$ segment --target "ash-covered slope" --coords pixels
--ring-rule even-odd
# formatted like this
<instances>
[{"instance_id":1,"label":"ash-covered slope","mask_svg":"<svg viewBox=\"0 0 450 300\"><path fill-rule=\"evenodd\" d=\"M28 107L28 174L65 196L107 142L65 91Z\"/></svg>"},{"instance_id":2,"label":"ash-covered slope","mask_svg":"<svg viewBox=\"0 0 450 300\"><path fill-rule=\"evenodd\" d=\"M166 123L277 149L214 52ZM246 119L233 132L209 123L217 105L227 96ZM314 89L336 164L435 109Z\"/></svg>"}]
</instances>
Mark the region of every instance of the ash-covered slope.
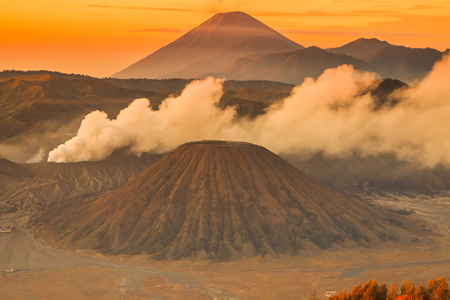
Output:
<instances>
[{"instance_id":1,"label":"ash-covered slope","mask_svg":"<svg viewBox=\"0 0 450 300\"><path fill-rule=\"evenodd\" d=\"M65 206L58 206L33 221L33 225L50 234L56 244L131 254L147 253L159 258L180 258L185 257L225 259L261 255L294 254L303 248L312 247L328 248L334 243L350 246L356 243L366 245L383 240L396 238L395 230L379 211L358 200L346 197L312 180L283 159L262 147L246 143L211 141L189 143L181 146L119 189L94 201L87 203L72 203Z\"/></svg>"},{"instance_id":2,"label":"ash-covered slope","mask_svg":"<svg viewBox=\"0 0 450 300\"><path fill-rule=\"evenodd\" d=\"M242 12L229 12L217 14L197 27L193 29L178 39L112 76L118 78L194 78L202 75L221 72L238 58L257 53L271 53L293 51L304 48L247 14Z\"/></svg>"},{"instance_id":3,"label":"ash-covered slope","mask_svg":"<svg viewBox=\"0 0 450 300\"><path fill-rule=\"evenodd\" d=\"M105 160L101 161L70 163L37 163L17 164L4 159L0 159L0 214L21 212L32 213L44 210L58 203L83 199L88 197L97 196L115 189L121 186L161 158L160 155L143 154L140 158L134 156L126 155L123 150L113 154Z\"/></svg>"}]
</instances>

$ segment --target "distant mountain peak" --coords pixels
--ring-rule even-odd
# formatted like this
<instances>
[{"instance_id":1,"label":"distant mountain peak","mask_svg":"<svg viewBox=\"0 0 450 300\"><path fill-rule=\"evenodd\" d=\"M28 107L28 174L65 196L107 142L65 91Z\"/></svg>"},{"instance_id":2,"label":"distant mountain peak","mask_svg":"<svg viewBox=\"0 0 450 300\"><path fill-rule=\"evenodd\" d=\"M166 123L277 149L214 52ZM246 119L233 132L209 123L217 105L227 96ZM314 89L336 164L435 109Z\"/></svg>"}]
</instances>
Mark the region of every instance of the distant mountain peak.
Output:
<instances>
[{"instance_id":1,"label":"distant mountain peak","mask_svg":"<svg viewBox=\"0 0 450 300\"><path fill-rule=\"evenodd\" d=\"M301 84L306 77L318 78L326 69L333 68L346 64L351 65L357 70L370 70L370 66L366 63L353 57L342 54L334 54L317 47L313 46L308 48L290 52L269 54L252 55L242 59L237 60L230 71L226 74L222 75L236 80L268 80L288 83L293 84Z\"/></svg>"},{"instance_id":2,"label":"distant mountain peak","mask_svg":"<svg viewBox=\"0 0 450 300\"><path fill-rule=\"evenodd\" d=\"M325 49L328 51L337 54L344 54L355 57L362 60L366 60L376 53L381 49L388 47L394 46L385 41L381 41L375 38L359 38L340 47Z\"/></svg>"},{"instance_id":3,"label":"distant mountain peak","mask_svg":"<svg viewBox=\"0 0 450 300\"><path fill-rule=\"evenodd\" d=\"M265 25L253 17L243 12L237 11L232 11L234 12L230 12L218 13L206 21L202 23L199 27L212 25L217 24L242 24L242 22L248 22L250 21L255 23L259 23Z\"/></svg>"},{"instance_id":4,"label":"distant mountain peak","mask_svg":"<svg viewBox=\"0 0 450 300\"><path fill-rule=\"evenodd\" d=\"M337 48L325 49L331 53L342 54L355 57L366 62L372 66L374 70L382 77L388 77L397 79L409 83L422 78L431 71L434 64L441 59L444 53L432 48L413 48L391 44L385 41L381 41L375 38L368 39L366 38L361 38Z\"/></svg>"},{"instance_id":5,"label":"distant mountain peak","mask_svg":"<svg viewBox=\"0 0 450 300\"><path fill-rule=\"evenodd\" d=\"M394 46L386 41L382 41L376 38L363 38L363 37L348 43L342 46L337 48L332 48L334 49L347 48L357 46L373 47L377 47Z\"/></svg>"},{"instance_id":6,"label":"distant mountain peak","mask_svg":"<svg viewBox=\"0 0 450 300\"><path fill-rule=\"evenodd\" d=\"M302 46L290 40L284 36L246 13L236 11L234 12L218 13L176 40L125 69L111 76L123 78L189 78L200 77L206 74L221 73L237 59L251 54L264 53L277 53L293 51L304 48Z\"/></svg>"},{"instance_id":7,"label":"distant mountain peak","mask_svg":"<svg viewBox=\"0 0 450 300\"><path fill-rule=\"evenodd\" d=\"M309 47L304 49L305 51L318 52L326 52L326 51L319 47L315 46L311 46Z\"/></svg>"},{"instance_id":8,"label":"distant mountain peak","mask_svg":"<svg viewBox=\"0 0 450 300\"><path fill-rule=\"evenodd\" d=\"M380 39L374 38L366 38L362 37L354 41L349 43L350 45L350 43L359 42L368 41L377 42L390 44L388 42L379 40Z\"/></svg>"},{"instance_id":9,"label":"distant mountain peak","mask_svg":"<svg viewBox=\"0 0 450 300\"><path fill-rule=\"evenodd\" d=\"M266 31L267 30L266 34L269 32L274 35L281 36L280 34L255 18L243 12L237 11L232 12L220 13L215 15L197 27L196 29L203 29L207 28L212 29L229 29L234 30L239 27L242 30L247 30L251 28L257 28L261 30Z\"/></svg>"},{"instance_id":10,"label":"distant mountain peak","mask_svg":"<svg viewBox=\"0 0 450 300\"><path fill-rule=\"evenodd\" d=\"M219 39L224 40L229 43L222 45L216 45L222 47L231 42L236 44L244 41L247 39L259 37L274 37L281 40L288 41L294 44L296 44L279 33L255 18L243 12L236 11L234 12L218 13L175 41L174 43L187 42L194 44L200 42L207 44L211 44ZM210 35L206 35L203 31L207 31ZM195 35L199 33L203 35L200 37Z\"/></svg>"},{"instance_id":11,"label":"distant mountain peak","mask_svg":"<svg viewBox=\"0 0 450 300\"><path fill-rule=\"evenodd\" d=\"M241 11L233 11L229 12L217 13L213 18L216 16L234 17L249 17L254 19L253 17L246 13Z\"/></svg>"}]
</instances>

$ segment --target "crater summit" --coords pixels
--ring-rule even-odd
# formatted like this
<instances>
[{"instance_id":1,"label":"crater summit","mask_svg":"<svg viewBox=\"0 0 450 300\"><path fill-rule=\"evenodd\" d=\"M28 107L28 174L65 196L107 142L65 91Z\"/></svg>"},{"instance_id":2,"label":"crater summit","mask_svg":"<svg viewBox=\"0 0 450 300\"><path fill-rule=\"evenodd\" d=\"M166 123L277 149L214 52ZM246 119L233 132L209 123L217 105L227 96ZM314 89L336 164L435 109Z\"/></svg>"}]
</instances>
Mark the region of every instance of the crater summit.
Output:
<instances>
[{"instance_id":1,"label":"crater summit","mask_svg":"<svg viewBox=\"0 0 450 300\"><path fill-rule=\"evenodd\" d=\"M202 141L184 144L144 171L134 179L115 191L90 202L69 204L55 208L35 220L35 225L50 231L56 243L72 247L96 249L107 252L133 254L146 253L158 258L203 258L230 259L260 255L296 254L303 249L325 249L334 244L342 246L368 245L388 239L396 239L396 228L384 218L382 213L359 200L347 197L312 180L286 161L263 147L241 142Z\"/></svg>"}]
</instances>

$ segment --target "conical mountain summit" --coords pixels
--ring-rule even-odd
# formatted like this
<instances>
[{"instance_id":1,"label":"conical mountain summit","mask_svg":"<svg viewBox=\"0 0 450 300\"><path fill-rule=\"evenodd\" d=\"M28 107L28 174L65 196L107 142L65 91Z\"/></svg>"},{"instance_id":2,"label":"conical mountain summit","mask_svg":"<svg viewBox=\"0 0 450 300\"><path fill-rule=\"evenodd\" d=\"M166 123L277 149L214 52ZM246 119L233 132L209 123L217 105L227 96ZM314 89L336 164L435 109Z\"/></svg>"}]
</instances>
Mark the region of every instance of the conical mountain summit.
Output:
<instances>
[{"instance_id":1,"label":"conical mountain summit","mask_svg":"<svg viewBox=\"0 0 450 300\"><path fill-rule=\"evenodd\" d=\"M111 77L124 78L191 78L209 74L220 73L238 58L257 53L271 53L295 51L304 48L254 18L243 12L230 12L226 13L219 13L176 40L116 74Z\"/></svg>"},{"instance_id":2,"label":"conical mountain summit","mask_svg":"<svg viewBox=\"0 0 450 300\"><path fill-rule=\"evenodd\" d=\"M158 258L197 258L230 259L260 255L296 254L303 249L325 249L334 244L343 246L368 245L389 239L396 239L396 229L381 212L361 201L344 196L312 180L283 159L262 147L246 143L211 141L184 144L147 169L134 179L115 191L90 202L72 203L56 207L35 220L34 224L50 234L58 245L95 249L108 252L133 254L146 253Z\"/></svg>"}]
</instances>

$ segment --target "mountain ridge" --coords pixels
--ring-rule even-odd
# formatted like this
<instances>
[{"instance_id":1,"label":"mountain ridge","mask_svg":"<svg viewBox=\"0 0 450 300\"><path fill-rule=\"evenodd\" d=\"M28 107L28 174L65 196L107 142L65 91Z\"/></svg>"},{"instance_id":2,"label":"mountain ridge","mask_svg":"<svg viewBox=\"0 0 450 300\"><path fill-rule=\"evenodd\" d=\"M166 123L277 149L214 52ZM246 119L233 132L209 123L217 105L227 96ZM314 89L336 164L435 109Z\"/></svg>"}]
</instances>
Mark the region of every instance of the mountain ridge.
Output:
<instances>
[{"instance_id":1,"label":"mountain ridge","mask_svg":"<svg viewBox=\"0 0 450 300\"><path fill-rule=\"evenodd\" d=\"M326 51L353 56L362 60L369 64L381 77L385 77L394 78L402 81L408 83L424 78L432 69L435 63L441 59L446 52L442 52L431 48L412 48L404 46L391 44L385 41L381 41L375 38L369 39L361 38L339 47L326 49Z\"/></svg>"},{"instance_id":2,"label":"mountain ridge","mask_svg":"<svg viewBox=\"0 0 450 300\"><path fill-rule=\"evenodd\" d=\"M157 108L163 97L159 93L148 91L138 91L120 87L91 78L77 78L67 79L49 74L36 74L17 77L0 79L0 93L2 97L0 104L0 141L8 139L31 130L42 131L46 124L57 123L63 119L67 127L72 120L81 120L87 114L96 109L106 111L109 115L114 116L134 99L143 97L152 99L152 103Z\"/></svg>"},{"instance_id":3,"label":"mountain ridge","mask_svg":"<svg viewBox=\"0 0 450 300\"><path fill-rule=\"evenodd\" d=\"M372 69L370 65L356 58L342 54L334 54L326 51L318 47L314 46L292 52L277 53L269 54L257 54L239 59L234 63L233 67L229 72L222 75L235 80L248 80L253 79L278 81L293 84L301 84L306 77L318 78L326 69L333 68L346 64L353 65L355 69L363 71L369 71Z\"/></svg>"},{"instance_id":4,"label":"mountain ridge","mask_svg":"<svg viewBox=\"0 0 450 300\"><path fill-rule=\"evenodd\" d=\"M354 57L365 61L368 59L381 49L387 47L395 46L385 41L381 41L375 38L359 38L346 44L342 46L334 48L328 48L324 50L332 53L349 55Z\"/></svg>"}]
</instances>

